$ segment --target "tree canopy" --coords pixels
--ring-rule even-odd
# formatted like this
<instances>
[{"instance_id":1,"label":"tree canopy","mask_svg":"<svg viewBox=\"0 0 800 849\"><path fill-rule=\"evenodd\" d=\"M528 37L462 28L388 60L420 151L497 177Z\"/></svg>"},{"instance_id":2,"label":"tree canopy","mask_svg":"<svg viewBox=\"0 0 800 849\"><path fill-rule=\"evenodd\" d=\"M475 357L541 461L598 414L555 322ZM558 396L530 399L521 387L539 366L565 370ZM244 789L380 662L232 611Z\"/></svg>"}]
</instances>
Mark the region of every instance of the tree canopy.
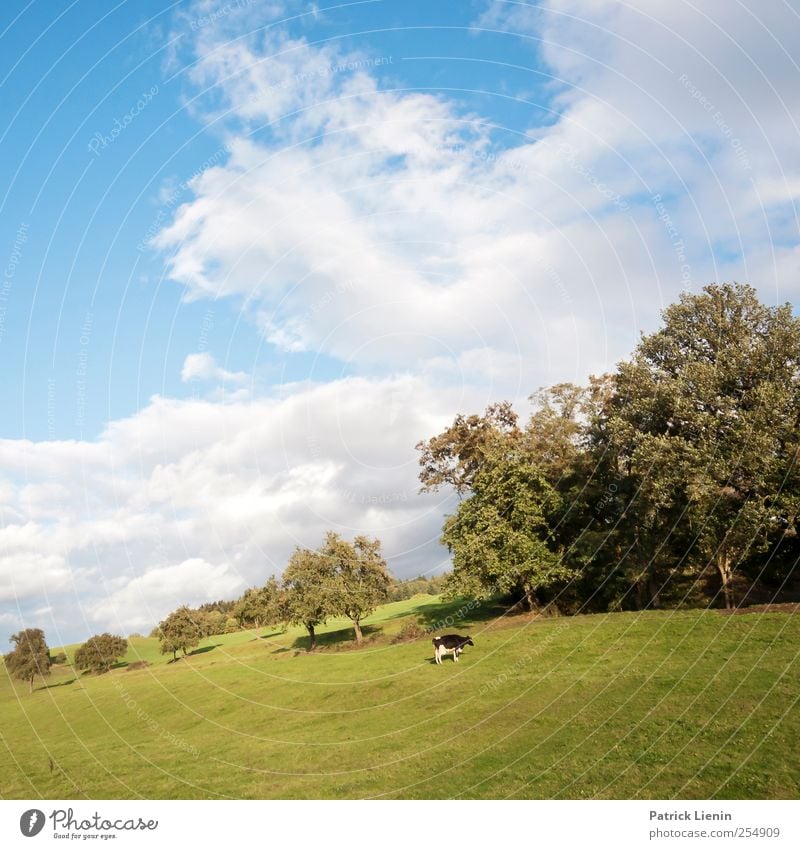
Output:
<instances>
[{"instance_id":1,"label":"tree canopy","mask_svg":"<svg viewBox=\"0 0 800 849\"><path fill-rule=\"evenodd\" d=\"M160 639L160 650L162 654L173 653L173 660L177 660L177 652L181 650L185 657L189 649L197 646L204 635L202 622L195 611L186 606L182 606L168 615L158 626L158 635Z\"/></svg>"},{"instance_id":2,"label":"tree canopy","mask_svg":"<svg viewBox=\"0 0 800 849\"><path fill-rule=\"evenodd\" d=\"M534 394L535 410L522 430L508 402L491 405L483 416L459 416L441 434L419 444L422 489L450 486L463 498L456 513L446 520L442 537L454 556L450 591L474 595L510 591L529 599L558 586L559 603L572 610L659 606L701 602L731 606L755 593L763 597L788 586L798 557L800 422L800 322L788 304L769 308L760 302L753 287L737 284L714 285L697 294L686 294L664 311L662 327L641 339L631 357L610 374L592 378L586 388L562 383Z\"/></svg>"},{"instance_id":3,"label":"tree canopy","mask_svg":"<svg viewBox=\"0 0 800 849\"><path fill-rule=\"evenodd\" d=\"M89 670L99 674L106 672L118 661L124 656L128 648L128 641L123 637L106 633L91 637L75 651L74 663L77 668L83 670Z\"/></svg>"},{"instance_id":4,"label":"tree canopy","mask_svg":"<svg viewBox=\"0 0 800 849\"><path fill-rule=\"evenodd\" d=\"M14 644L13 650L4 656L6 667L10 674L19 680L28 682L30 692L32 692L34 679L38 675L43 678L50 674L51 659L44 633L40 628L29 628L12 635L9 641Z\"/></svg>"},{"instance_id":5,"label":"tree canopy","mask_svg":"<svg viewBox=\"0 0 800 849\"><path fill-rule=\"evenodd\" d=\"M334 562L319 552L306 548L297 548L292 555L283 576L284 601L287 620L291 623L303 625L308 631L311 651L316 647L316 627L338 612L337 606L338 590Z\"/></svg>"},{"instance_id":6,"label":"tree canopy","mask_svg":"<svg viewBox=\"0 0 800 849\"><path fill-rule=\"evenodd\" d=\"M374 611L377 606L387 600L391 582L386 563L382 556L380 540L358 535L351 544L335 533L329 532L320 553L332 567L335 590L334 608L336 612L347 616L353 623L356 642L360 646L363 638L360 621Z\"/></svg>"}]
</instances>

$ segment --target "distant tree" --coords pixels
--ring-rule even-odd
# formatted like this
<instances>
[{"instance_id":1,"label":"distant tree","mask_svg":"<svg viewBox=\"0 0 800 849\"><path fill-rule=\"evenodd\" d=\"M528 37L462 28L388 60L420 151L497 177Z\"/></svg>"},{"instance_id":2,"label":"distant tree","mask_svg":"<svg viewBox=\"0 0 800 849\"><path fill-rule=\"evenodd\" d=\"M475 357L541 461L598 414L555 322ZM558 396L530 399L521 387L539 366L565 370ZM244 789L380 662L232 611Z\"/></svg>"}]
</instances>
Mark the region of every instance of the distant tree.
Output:
<instances>
[{"instance_id":1,"label":"distant tree","mask_svg":"<svg viewBox=\"0 0 800 849\"><path fill-rule=\"evenodd\" d=\"M253 627L257 629L263 626L275 625L283 621L285 617L285 612L283 608L283 592L276 578L272 577L263 586L248 589L236 603L233 609L233 614L242 627Z\"/></svg>"},{"instance_id":2,"label":"distant tree","mask_svg":"<svg viewBox=\"0 0 800 849\"><path fill-rule=\"evenodd\" d=\"M45 638L44 632L39 628L23 630L11 636L10 640L15 646L13 650L5 655L6 668L13 677L29 683L29 692L33 691L33 681L37 675L44 677L50 674L50 653Z\"/></svg>"},{"instance_id":3,"label":"distant tree","mask_svg":"<svg viewBox=\"0 0 800 849\"><path fill-rule=\"evenodd\" d=\"M307 629L310 640L310 651L316 647L316 627L337 613L337 585L333 562L316 551L298 547L293 554L283 576L285 615L288 622L302 625Z\"/></svg>"},{"instance_id":4,"label":"distant tree","mask_svg":"<svg viewBox=\"0 0 800 849\"><path fill-rule=\"evenodd\" d=\"M545 479L540 469L524 457L486 462L474 477L471 496L460 503L457 512L446 520L442 540L453 554L453 571L448 581L447 593L452 596L464 596L479 599L498 593L513 593L529 610L535 606L541 592L566 583L573 575L552 549L552 536L545 516L558 506L558 495Z\"/></svg>"},{"instance_id":5,"label":"distant tree","mask_svg":"<svg viewBox=\"0 0 800 849\"><path fill-rule=\"evenodd\" d=\"M320 553L332 569L335 586L335 612L346 616L352 621L357 645L361 645L363 640L361 621L388 599L391 578L381 552L380 540L357 536L351 544L335 533L329 532Z\"/></svg>"},{"instance_id":6,"label":"distant tree","mask_svg":"<svg viewBox=\"0 0 800 849\"><path fill-rule=\"evenodd\" d=\"M127 652L128 642L124 637L106 633L91 637L75 651L74 663L77 668L83 670L89 670L99 674L106 672Z\"/></svg>"},{"instance_id":7,"label":"distant tree","mask_svg":"<svg viewBox=\"0 0 800 849\"><path fill-rule=\"evenodd\" d=\"M160 650L162 654L173 653L173 660L177 660L177 653L180 649L186 657L187 650L198 645L203 635L203 629L196 612L186 606L182 606L168 615L158 626L158 634L160 641Z\"/></svg>"}]
</instances>

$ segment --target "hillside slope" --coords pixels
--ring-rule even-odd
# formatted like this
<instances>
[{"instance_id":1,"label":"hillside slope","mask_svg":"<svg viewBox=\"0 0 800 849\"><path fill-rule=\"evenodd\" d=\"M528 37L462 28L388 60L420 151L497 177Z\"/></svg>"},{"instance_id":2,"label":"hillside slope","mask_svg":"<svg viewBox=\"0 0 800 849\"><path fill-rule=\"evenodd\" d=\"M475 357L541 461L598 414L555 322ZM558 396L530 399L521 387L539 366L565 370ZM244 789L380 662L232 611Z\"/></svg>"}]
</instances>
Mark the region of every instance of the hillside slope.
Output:
<instances>
[{"instance_id":1,"label":"hillside slope","mask_svg":"<svg viewBox=\"0 0 800 849\"><path fill-rule=\"evenodd\" d=\"M0 771L4 798L253 798L450 797L523 798L797 798L800 776L798 695L800 691L800 616L774 613L724 617L713 611L627 613L531 621L520 616L497 621L478 609L474 620L447 629L471 633L475 642L458 663L433 664L429 637L395 645L384 635L357 652L332 650L352 632L328 628L330 648L310 655L300 651L301 631L257 637L250 633L214 638L198 654L169 665L147 640L132 650L159 662L147 668L78 678L67 667L32 694L0 677ZM455 608L421 597L381 608L370 623L395 633L410 614L443 619Z\"/></svg>"}]
</instances>

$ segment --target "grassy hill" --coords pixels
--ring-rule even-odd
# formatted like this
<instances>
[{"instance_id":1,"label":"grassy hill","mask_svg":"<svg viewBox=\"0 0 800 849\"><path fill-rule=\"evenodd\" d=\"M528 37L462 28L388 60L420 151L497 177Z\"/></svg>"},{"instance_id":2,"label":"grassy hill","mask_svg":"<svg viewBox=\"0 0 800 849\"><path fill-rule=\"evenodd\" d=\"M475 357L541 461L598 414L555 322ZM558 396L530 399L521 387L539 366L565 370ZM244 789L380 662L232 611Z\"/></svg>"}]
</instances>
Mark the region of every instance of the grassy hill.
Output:
<instances>
[{"instance_id":1,"label":"grassy hill","mask_svg":"<svg viewBox=\"0 0 800 849\"><path fill-rule=\"evenodd\" d=\"M452 796L498 798L797 798L799 782L800 616L777 613L726 616L714 611L628 613L535 620L522 616L496 618L499 611L480 607L445 629L471 634L475 642L458 663L433 664L429 637L393 645L391 639L411 617L441 624L461 606L422 596L382 608L367 621L369 642L362 650L350 651L352 634L340 620L322 630L322 651L306 655L303 632L234 634L211 638L192 655L173 664L158 653L156 640L134 639L126 661L149 660L150 667L129 671L124 665L103 676L78 676L68 667L61 667L32 694L0 673L0 791L5 798L341 798L345 797L440 798Z\"/></svg>"}]
</instances>

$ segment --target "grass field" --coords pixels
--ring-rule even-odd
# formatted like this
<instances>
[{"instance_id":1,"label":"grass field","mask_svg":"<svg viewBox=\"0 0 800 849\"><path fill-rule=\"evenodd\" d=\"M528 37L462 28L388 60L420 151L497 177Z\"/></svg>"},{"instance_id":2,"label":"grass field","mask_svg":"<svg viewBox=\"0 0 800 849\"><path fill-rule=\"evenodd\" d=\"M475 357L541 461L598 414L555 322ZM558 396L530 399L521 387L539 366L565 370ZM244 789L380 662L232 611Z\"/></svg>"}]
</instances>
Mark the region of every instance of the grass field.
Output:
<instances>
[{"instance_id":1,"label":"grass field","mask_svg":"<svg viewBox=\"0 0 800 849\"><path fill-rule=\"evenodd\" d=\"M424 596L383 607L367 621L369 643L356 652L343 622L333 622L321 633L322 650L307 655L302 632L240 633L211 638L193 655L174 664L158 654L156 640L134 639L127 660L147 659L153 665L132 671L122 666L103 676L79 676L62 666L32 693L0 674L0 792L4 798L450 798L797 798L800 781L800 663L800 616L778 613L725 616L713 611L627 613L548 619L497 617L497 610L478 608L446 630L472 634L476 647L466 649L460 663L433 664L430 637L392 645L391 638L412 615L432 624L454 614L458 606Z\"/></svg>"}]
</instances>

